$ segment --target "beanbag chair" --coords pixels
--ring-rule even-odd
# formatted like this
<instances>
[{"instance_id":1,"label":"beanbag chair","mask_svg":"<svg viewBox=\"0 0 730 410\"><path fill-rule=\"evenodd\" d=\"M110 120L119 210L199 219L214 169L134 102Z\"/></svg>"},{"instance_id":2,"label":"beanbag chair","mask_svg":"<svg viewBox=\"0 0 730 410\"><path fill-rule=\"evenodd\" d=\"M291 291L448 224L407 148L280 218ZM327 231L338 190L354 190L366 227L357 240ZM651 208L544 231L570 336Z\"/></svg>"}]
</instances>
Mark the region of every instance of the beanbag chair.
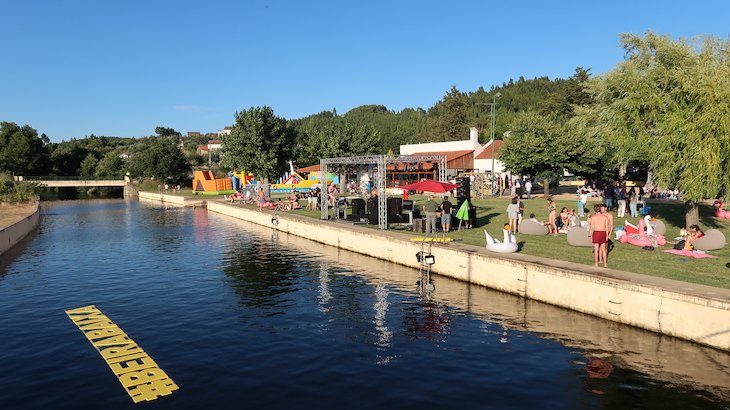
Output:
<instances>
[{"instance_id":1,"label":"beanbag chair","mask_svg":"<svg viewBox=\"0 0 730 410\"><path fill-rule=\"evenodd\" d=\"M694 249L703 250L715 250L720 249L724 247L726 243L726 239L722 232L716 229L711 229L706 232L704 236L692 242Z\"/></svg>"},{"instance_id":2,"label":"beanbag chair","mask_svg":"<svg viewBox=\"0 0 730 410\"><path fill-rule=\"evenodd\" d=\"M548 235L548 227L541 223L536 222L530 219L524 219L519 225L518 231L523 234L532 235Z\"/></svg>"},{"instance_id":3,"label":"beanbag chair","mask_svg":"<svg viewBox=\"0 0 730 410\"><path fill-rule=\"evenodd\" d=\"M588 235L588 229L581 227L573 227L568 231L567 236L567 240L570 245L580 247L593 247L593 244L591 240Z\"/></svg>"},{"instance_id":4,"label":"beanbag chair","mask_svg":"<svg viewBox=\"0 0 730 410\"><path fill-rule=\"evenodd\" d=\"M657 219L652 221L651 222L651 223L653 227L653 231L655 235L666 235L666 227L663 221Z\"/></svg>"}]
</instances>

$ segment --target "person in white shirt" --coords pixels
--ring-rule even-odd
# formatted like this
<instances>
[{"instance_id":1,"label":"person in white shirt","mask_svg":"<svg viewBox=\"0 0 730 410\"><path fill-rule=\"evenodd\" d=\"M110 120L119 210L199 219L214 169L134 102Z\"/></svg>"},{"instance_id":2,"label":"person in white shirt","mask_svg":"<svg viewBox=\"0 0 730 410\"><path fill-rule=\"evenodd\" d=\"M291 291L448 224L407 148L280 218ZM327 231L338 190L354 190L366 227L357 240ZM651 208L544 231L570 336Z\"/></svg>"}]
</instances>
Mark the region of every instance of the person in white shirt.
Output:
<instances>
[{"instance_id":1,"label":"person in white shirt","mask_svg":"<svg viewBox=\"0 0 730 410\"><path fill-rule=\"evenodd\" d=\"M531 200L531 195L532 185L531 181L528 179L525 183L525 189L529 200L530 198Z\"/></svg>"}]
</instances>

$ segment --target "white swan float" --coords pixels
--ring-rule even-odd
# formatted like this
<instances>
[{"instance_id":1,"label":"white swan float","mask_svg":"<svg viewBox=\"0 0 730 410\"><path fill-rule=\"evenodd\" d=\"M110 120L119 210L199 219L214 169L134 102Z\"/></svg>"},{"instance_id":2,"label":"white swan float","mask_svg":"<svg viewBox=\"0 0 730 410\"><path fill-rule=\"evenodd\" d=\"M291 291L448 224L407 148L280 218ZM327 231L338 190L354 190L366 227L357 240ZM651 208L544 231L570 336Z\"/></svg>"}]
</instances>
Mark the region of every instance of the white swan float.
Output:
<instances>
[{"instance_id":1,"label":"white swan float","mask_svg":"<svg viewBox=\"0 0 730 410\"><path fill-rule=\"evenodd\" d=\"M492 251L502 253L513 253L518 250L518 246L514 234L510 233L508 225L503 230L503 240L502 242L492 237L485 229L484 231L486 239L486 249Z\"/></svg>"}]
</instances>

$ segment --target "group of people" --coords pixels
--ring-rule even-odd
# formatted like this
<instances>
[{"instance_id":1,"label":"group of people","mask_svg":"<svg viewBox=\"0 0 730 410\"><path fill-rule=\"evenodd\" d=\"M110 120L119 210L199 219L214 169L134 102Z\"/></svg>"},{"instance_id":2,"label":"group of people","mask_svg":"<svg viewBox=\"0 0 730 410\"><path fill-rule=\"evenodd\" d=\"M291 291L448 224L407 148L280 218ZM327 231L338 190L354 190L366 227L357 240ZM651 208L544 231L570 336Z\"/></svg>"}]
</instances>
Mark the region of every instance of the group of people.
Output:
<instances>
[{"instance_id":1,"label":"group of people","mask_svg":"<svg viewBox=\"0 0 730 410\"><path fill-rule=\"evenodd\" d=\"M594 187L586 186L579 188L576 192L577 198L577 202L579 210L585 209L585 205L589 197L602 197L609 211L617 209L617 216L621 218L625 217L627 208L631 217L635 218L639 216L639 209L645 206L645 192L643 187L628 187L624 184L617 183L617 184L604 186L602 190L597 189Z\"/></svg>"},{"instance_id":2,"label":"group of people","mask_svg":"<svg viewBox=\"0 0 730 410\"><path fill-rule=\"evenodd\" d=\"M528 200L532 198L531 194L533 186L532 181L528 178L518 178L513 180L507 180L507 184L510 190L510 196L514 198L516 196L521 200L525 194Z\"/></svg>"},{"instance_id":3,"label":"group of people","mask_svg":"<svg viewBox=\"0 0 730 410\"><path fill-rule=\"evenodd\" d=\"M454 206L449 200L449 196L444 196L442 203L437 203L434 195L430 195L423 208L426 219L426 233L436 232L436 221L440 212L442 229L444 233L448 233L451 228L451 218Z\"/></svg>"}]
</instances>

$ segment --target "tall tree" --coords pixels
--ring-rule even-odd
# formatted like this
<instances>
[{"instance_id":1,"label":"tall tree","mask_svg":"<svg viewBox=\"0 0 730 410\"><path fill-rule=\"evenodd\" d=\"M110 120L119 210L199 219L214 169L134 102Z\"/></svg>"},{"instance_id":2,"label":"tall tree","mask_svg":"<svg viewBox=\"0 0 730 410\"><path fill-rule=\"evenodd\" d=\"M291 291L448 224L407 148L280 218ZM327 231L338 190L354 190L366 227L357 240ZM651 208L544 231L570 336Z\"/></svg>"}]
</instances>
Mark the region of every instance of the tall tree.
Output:
<instances>
[{"instance_id":1,"label":"tall tree","mask_svg":"<svg viewBox=\"0 0 730 410\"><path fill-rule=\"evenodd\" d=\"M513 131L504 140L504 144L499 152L500 159L508 170L520 174L527 175L544 180L545 195L549 194L549 179L561 177L564 165L568 161L568 157L561 143L564 138L564 133L559 123L553 118L549 118L534 111L528 111L519 114L512 124Z\"/></svg>"},{"instance_id":2,"label":"tall tree","mask_svg":"<svg viewBox=\"0 0 730 410\"><path fill-rule=\"evenodd\" d=\"M180 137L181 133L172 128L163 127L158 125L155 129L155 133L160 136L165 137Z\"/></svg>"},{"instance_id":3,"label":"tall tree","mask_svg":"<svg viewBox=\"0 0 730 410\"><path fill-rule=\"evenodd\" d=\"M299 140L304 142L300 146L301 151L298 153L297 157L302 165L309 165L319 163L319 158L355 156L382 153L383 149L380 134L367 125L353 126L342 119L331 121L326 124L314 126L309 125L299 128Z\"/></svg>"},{"instance_id":4,"label":"tall tree","mask_svg":"<svg viewBox=\"0 0 730 410\"><path fill-rule=\"evenodd\" d=\"M168 138L156 137L151 137L137 145L128 162L129 173L134 177L153 177L159 180L169 182L175 184L184 182L190 179L191 173L191 167L187 159L175 141Z\"/></svg>"},{"instance_id":5,"label":"tall tree","mask_svg":"<svg viewBox=\"0 0 730 410\"><path fill-rule=\"evenodd\" d=\"M687 202L686 224L690 225L699 222L697 201L722 195L730 197L730 116L730 51L728 41L705 37L696 45L683 41L676 41L650 32L642 37L628 34L622 35L621 42L626 52L626 60L606 75L590 83L597 100L597 115L605 120L604 132L615 147L616 162L623 163L636 159L648 161L658 183L664 186L678 188Z\"/></svg>"},{"instance_id":6,"label":"tall tree","mask_svg":"<svg viewBox=\"0 0 730 410\"><path fill-rule=\"evenodd\" d=\"M48 151L46 143L42 137L39 137L37 131L28 125L20 126L11 122L0 122L0 171L8 171L18 175L44 175L48 173L50 164Z\"/></svg>"},{"instance_id":7,"label":"tall tree","mask_svg":"<svg viewBox=\"0 0 730 410\"><path fill-rule=\"evenodd\" d=\"M285 119L275 116L272 108L264 106L262 107L255 107L236 113L234 127L231 133L222 137L222 164L228 168L244 169L263 179L264 184L267 188L269 179L278 178L287 168L287 161L292 159L295 140L295 130Z\"/></svg>"},{"instance_id":8,"label":"tall tree","mask_svg":"<svg viewBox=\"0 0 730 410\"><path fill-rule=\"evenodd\" d=\"M94 173L94 176L98 177L121 178L125 172L125 167L124 160L120 158L119 153L115 151L111 151L104 156L101 160L99 160Z\"/></svg>"},{"instance_id":9,"label":"tall tree","mask_svg":"<svg viewBox=\"0 0 730 410\"><path fill-rule=\"evenodd\" d=\"M447 141L465 139L468 134L466 96L455 87L457 86L453 86L441 101L432 109L433 117L433 133L431 136L431 141Z\"/></svg>"}]
</instances>

